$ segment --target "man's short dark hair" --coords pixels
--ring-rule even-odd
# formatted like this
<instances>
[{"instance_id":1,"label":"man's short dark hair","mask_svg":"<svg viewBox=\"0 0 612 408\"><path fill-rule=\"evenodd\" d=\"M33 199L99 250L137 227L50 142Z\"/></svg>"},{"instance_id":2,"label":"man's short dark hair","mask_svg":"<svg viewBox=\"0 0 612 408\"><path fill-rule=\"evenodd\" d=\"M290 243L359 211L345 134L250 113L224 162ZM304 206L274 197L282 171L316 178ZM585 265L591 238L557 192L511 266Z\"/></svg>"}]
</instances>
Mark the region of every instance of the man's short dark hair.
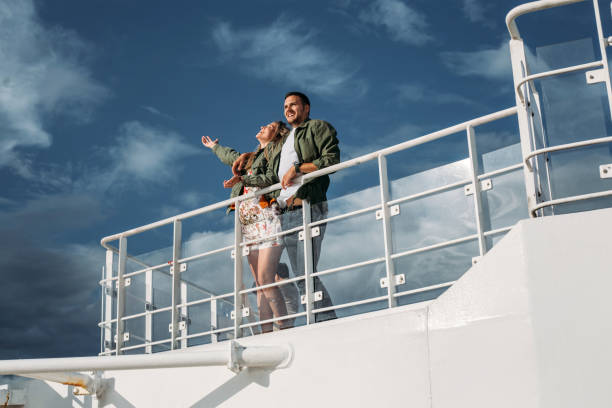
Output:
<instances>
[{"instance_id":1,"label":"man's short dark hair","mask_svg":"<svg viewBox=\"0 0 612 408\"><path fill-rule=\"evenodd\" d=\"M285 96L285 99L290 96L298 96L301 100L304 105L309 105L310 107L310 102L308 97L303 93L296 91L290 91L292 92L288 92Z\"/></svg>"}]
</instances>

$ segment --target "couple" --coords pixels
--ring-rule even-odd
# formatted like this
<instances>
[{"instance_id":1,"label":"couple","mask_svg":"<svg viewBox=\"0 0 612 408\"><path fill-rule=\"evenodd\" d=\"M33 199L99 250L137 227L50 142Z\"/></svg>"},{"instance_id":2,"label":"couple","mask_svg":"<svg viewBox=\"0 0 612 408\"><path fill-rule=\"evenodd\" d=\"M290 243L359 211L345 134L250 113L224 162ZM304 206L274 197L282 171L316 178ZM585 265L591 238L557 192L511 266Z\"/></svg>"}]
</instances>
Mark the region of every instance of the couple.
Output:
<instances>
[{"instance_id":1,"label":"couple","mask_svg":"<svg viewBox=\"0 0 612 408\"><path fill-rule=\"evenodd\" d=\"M299 244L298 231L279 237L265 239L271 235L302 226L302 202L307 199L311 205L311 218L314 222L327 216L326 193L331 180L326 174L304 185L293 184L296 177L339 163L340 153L335 129L327 122L310 119L310 101L305 94L298 92L288 92L284 101L284 113L291 130L281 120L262 127L256 137L260 144L254 152L241 155L233 149L218 145L218 139L214 140L207 136L202 136L202 143L211 149L223 163L231 165L234 176L223 183L226 188L232 188L231 198L280 182L283 189L270 193L268 197L261 196L241 202L238 208L244 242L258 241L249 245L248 261L256 283L259 287L289 278L287 268L279 262L283 249L286 247L294 276L304 275L304 250ZM293 283L258 290L258 305L261 321L297 313L298 295ZM326 308L334 305L319 278L315 276L313 292L322 291L322 300L315 302L315 308ZM320 235L312 239L313 270L316 271L326 224L321 224ZM334 310L316 313L316 322L336 318ZM293 326L293 318L279 321L279 328L287 328ZM305 294L305 282L301 279L298 284L301 294ZM273 325L269 323L261 326L264 332L272 331Z\"/></svg>"}]
</instances>

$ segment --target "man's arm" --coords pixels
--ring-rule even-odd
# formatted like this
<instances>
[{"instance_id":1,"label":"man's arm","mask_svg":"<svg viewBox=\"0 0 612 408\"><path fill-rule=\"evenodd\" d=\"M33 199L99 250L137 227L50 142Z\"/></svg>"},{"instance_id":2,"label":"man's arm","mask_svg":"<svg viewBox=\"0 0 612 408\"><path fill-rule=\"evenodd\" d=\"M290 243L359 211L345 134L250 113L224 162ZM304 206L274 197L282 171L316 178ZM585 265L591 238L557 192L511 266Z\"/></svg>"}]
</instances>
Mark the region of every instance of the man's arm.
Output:
<instances>
[{"instance_id":1,"label":"man's arm","mask_svg":"<svg viewBox=\"0 0 612 408\"><path fill-rule=\"evenodd\" d=\"M241 175L242 171L244 168L249 159L254 153L250 152L248 153L244 153L235 158L232 164L230 164L232 167L232 173L236 176Z\"/></svg>"},{"instance_id":2,"label":"man's arm","mask_svg":"<svg viewBox=\"0 0 612 408\"><path fill-rule=\"evenodd\" d=\"M310 173L323 168L336 164L340 162L340 152L338 140L336 136L337 132L329 123L320 120L313 131L314 142L316 147L321 153L319 157L308 163L301 163L299 167L299 173L302 174ZM292 180L299 175L296 171L294 167L291 167L281 180L281 185L285 188L293 184Z\"/></svg>"},{"instance_id":3,"label":"man's arm","mask_svg":"<svg viewBox=\"0 0 612 408\"><path fill-rule=\"evenodd\" d=\"M271 163L269 161L265 173L254 175L246 175L242 176L242 180L245 186L266 187L278 183L279 181L278 177L275 172Z\"/></svg>"}]
</instances>

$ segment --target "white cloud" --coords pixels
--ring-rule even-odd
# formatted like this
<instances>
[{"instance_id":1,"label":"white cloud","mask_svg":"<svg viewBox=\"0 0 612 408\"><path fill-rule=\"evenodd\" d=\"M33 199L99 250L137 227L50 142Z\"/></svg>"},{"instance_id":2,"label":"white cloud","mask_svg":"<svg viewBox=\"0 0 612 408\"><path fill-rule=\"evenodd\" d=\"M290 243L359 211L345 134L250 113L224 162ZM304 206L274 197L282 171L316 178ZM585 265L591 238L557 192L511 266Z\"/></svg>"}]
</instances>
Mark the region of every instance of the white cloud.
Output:
<instances>
[{"instance_id":1,"label":"white cloud","mask_svg":"<svg viewBox=\"0 0 612 408\"><path fill-rule=\"evenodd\" d=\"M439 92L435 89L428 89L419 84L400 84L397 89L399 99L404 101L424 103L425 102L441 104L466 104L473 105L475 102L461 95L457 94L443 92Z\"/></svg>"},{"instance_id":2,"label":"white cloud","mask_svg":"<svg viewBox=\"0 0 612 408\"><path fill-rule=\"evenodd\" d=\"M173 117L160 111L156 108L151 106L144 105L140 107L145 110L154 115L160 116L165 118L168 119L173 119Z\"/></svg>"},{"instance_id":3,"label":"white cloud","mask_svg":"<svg viewBox=\"0 0 612 408\"><path fill-rule=\"evenodd\" d=\"M459 75L464 76L480 76L488 79L499 80L512 80L512 73L511 62L508 44L504 41L499 47L476 51L460 52L445 52L441 53L441 57L444 64L447 68Z\"/></svg>"},{"instance_id":4,"label":"white cloud","mask_svg":"<svg viewBox=\"0 0 612 408\"><path fill-rule=\"evenodd\" d=\"M477 0L463 0L463 10L467 18L472 22L481 22L486 20L484 14L486 9L484 5Z\"/></svg>"},{"instance_id":5,"label":"white cloud","mask_svg":"<svg viewBox=\"0 0 612 408\"><path fill-rule=\"evenodd\" d=\"M23 177L32 177L32 172L28 160L19 152L19 148L24 147L46 148L52 144L52 137L45 128L44 118L50 115L67 114L80 121L87 120L91 113L91 108L108 95L108 90L91 78L91 74L81 62L87 50L85 44L73 33L57 28L46 28L39 23L32 1L7 1L0 3L0 99L0 166L10 166Z\"/></svg>"},{"instance_id":6,"label":"white cloud","mask_svg":"<svg viewBox=\"0 0 612 408\"><path fill-rule=\"evenodd\" d=\"M384 27L393 40L403 42L414 45L422 45L434 39L427 31L428 26L425 16L421 13L399 0L376 0L365 10L360 13L359 18L363 21L378 26Z\"/></svg>"},{"instance_id":7,"label":"white cloud","mask_svg":"<svg viewBox=\"0 0 612 408\"><path fill-rule=\"evenodd\" d=\"M179 134L170 131L159 129L137 121L122 124L115 144L102 150L102 154L110 161L110 165L102 169L89 169L96 174L85 175L78 183L86 185L80 187L105 190L114 185L124 186L129 183L138 182L160 183L171 179L180 168L180 159L198 152L197 147L186 144Z\"/></svg>"},{"instance_id":8,"label":"white cloud","mask_svg":"<svg viewBox=\"0 0 612 408\"><path fill-rule=\"evenodd\" d=\"M304 29L301 20L290 20L281 16L273 23L261 28L234 29L229 23L220 23L213 29L213 40L226 57L235 60L237 65L257 77L269 79L305 89L321 95L329 95L341 92L346 92L362 94L366 91L366 84L362 81L354 79L358 68L345 57L336 52L313 44L314 32Z\"/></svg>"}]
</instances>

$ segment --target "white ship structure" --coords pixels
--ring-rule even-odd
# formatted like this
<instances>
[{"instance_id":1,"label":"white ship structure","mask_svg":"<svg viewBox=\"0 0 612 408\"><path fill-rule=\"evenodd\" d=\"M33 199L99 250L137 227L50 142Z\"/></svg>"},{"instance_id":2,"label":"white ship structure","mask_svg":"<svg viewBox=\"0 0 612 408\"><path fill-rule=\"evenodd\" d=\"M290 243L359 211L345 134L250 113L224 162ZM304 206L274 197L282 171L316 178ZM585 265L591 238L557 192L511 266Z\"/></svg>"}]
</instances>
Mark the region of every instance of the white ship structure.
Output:
<instances>
[{"instance_id":1,"label":"white ship structure","mask_svg":"<svg viewBox=\"0 0 612 408\"><path fill-rule=\"evenodd\" d=\"M303 270L273 285L282 286L303 282L305 289L298 312L278 319L295 319L295 328L260 334L255 287L246 262L247 246L242 242L239 219L225 215L226 206L251 197L240 196L102 239L107 255L102 280L101 351L97 357L1 361L0 373L42 379L19 392L0 389L5 406L48 407L210 407L214 406L463 407L611 407L612 325L612 239L612 91L606 51L612 40L603 34L598 1L541 0L516 7L507 14L516 105L509 108L394 145L303 176L302 184L326 173L331 176L327 219L313 221L308 201L302 207L303 223L299 228L305 262ZM590 11L594 36L538 47L535 55L519 30L521 18L548 19L559 6ZM312 237L325 233L319 266L312 266ZM323 293L313 290L315 278L325 284L334 306L317 307ZM458 155L453 161L436 163L436 153L450 148ZM332 309L339 318L320 322L318 317ZM432 159L420 167L416 159L426 156Z\"/></svg>"}]
</instances>

